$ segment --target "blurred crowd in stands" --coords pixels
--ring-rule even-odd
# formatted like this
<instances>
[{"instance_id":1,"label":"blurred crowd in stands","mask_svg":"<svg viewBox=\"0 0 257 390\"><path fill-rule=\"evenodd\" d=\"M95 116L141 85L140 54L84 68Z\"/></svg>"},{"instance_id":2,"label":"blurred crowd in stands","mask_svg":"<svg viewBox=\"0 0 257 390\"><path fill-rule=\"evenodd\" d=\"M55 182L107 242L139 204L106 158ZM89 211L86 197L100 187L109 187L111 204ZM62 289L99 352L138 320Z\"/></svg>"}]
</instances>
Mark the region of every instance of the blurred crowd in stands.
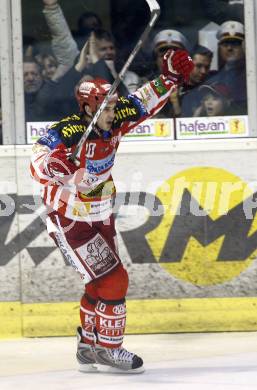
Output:
<instances>
[{"instance_id":1,"label":"blurred crowd in stands","mask_svg":"<svg viewBox=\"0 0 257 390\"><path fill-rule=\"evenodd\" d=\"M247 114L246 76L244 34L244 9L243 0L202 0L203 8L210 21L202 30L202 36L197 30L197 43L178 28L168 23L159 30L155 30L145 46L139 53L118 89L119 94L129 94L161 72L163 55L168 48L189 50L195 65L188 84L182 85L172 92L168 103L157 117L189 117L229 115L233 114L242 115ZM54 121L78 109L74 96L74 88L81 79L103 78L112 84L127 57L126 50L119 50L111 32L103 29L103 22L95 12L85 12L79 16L77 31L71 32L59 0L42 0L42 11L48 27L51 38L48 46L41 48L39 42L28 36L23 36L23 45L25 108L25 121ZM181 15L186 15L192 8L192 1L184 0L176 3L184 5ZM145 26L147 18L141 24ZM182 25L186 20L180 20Z\"/></svg>"}]
</instances>

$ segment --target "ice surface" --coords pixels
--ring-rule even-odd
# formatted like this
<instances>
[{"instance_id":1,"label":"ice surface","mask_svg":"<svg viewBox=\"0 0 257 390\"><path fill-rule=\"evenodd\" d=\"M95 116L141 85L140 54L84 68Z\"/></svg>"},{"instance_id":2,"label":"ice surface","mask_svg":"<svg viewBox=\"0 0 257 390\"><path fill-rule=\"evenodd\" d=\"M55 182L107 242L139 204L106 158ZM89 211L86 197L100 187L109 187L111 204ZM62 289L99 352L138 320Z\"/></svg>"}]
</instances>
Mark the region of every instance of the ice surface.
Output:
<instances>
[{"instance_id":1,"label":"ice surface","mask_svg":"<svg viewBox=\"0 0 257 390\"><path fill-rule=\"evenodd\" d=\"M145 362L146 373L136 375L92 373L88 374L78 372L75 358L76 342L75 337L10 340L0 341L0 390L14 390L18 388L25 390L84 390L88 389L125 390L129 389L166 390L257 390L257 332L243 333L219 333L151 335L126 336L124 345L128 349L142 356Z\"/></svg>"}]
</instances>

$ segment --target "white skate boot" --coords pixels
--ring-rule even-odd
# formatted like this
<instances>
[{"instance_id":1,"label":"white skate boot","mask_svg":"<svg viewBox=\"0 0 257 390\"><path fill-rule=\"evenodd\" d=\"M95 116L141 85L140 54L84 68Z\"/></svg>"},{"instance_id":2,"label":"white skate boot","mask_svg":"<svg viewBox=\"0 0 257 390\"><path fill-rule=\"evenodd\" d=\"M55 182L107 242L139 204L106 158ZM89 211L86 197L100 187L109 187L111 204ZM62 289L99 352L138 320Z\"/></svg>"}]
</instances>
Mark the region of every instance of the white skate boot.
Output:
<instances>
[{"instance_id":1,"label":"white skate boot","mask_svg":"<svg viewBox=\"0 0 257 390\"><path fill-rule=\"evenodd\" d=\"M144 372L143 361L141 358L134 354L121 347L114 349L106 348L96 344L95 350L96 354L96 360L99 365L99 370L105 372L124 373L135 374Z\"/></svg>"},{"instance_id":2,"label":"white skate boot","mask_svg":"<svg viewBox=\"0 0 257 390\"><path fill-rule=\"evenodd\" d=\"M81 341L82 337L82 328L78 326L77 331L77 341L78 339L77 352L76 357L79 364L79 371L84 372L97 372L96 360L95 355L95 347L89 344L84 343Z\"/></svg>"}]
</instances>

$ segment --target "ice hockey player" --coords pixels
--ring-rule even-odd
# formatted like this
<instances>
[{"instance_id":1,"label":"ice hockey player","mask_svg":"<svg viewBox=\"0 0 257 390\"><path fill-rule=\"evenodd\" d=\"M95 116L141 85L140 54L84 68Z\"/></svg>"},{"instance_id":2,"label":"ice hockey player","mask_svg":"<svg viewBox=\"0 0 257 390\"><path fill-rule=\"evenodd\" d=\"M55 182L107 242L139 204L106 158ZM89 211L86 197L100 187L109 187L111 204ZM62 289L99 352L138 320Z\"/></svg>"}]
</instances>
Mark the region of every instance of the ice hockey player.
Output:
<instances>
[{"instance_id":1,"label":"ice hockey player","mask_svg":"<svg viewBox=\"0 0 257 390\"><path fill-rule=\"evenodd\" d=\"M76 87L76 96L79 106L79 114L72 114L52 126L46 136L41 137L33 147L31 166L32 178L43 185L43 199L47 213L47 230L65 257L80 275L85 285L85 291L81 300L80 311L81 325L78 329L77 359L81 370L87 372L102 369L119 372L134 373L143 372L143 359L123 348L123 341L126 319L126 310L125 299L128 287L128 274L123 266L118 253L112 206L115 190L111 174L116 152L122 136L146 119L151 117L162 108L171 92L179 83L188 81L193 64L187 52L183 50L168 50L164 56L162 74L157 78L147 83L132 94L125 97L113 95L98 120L96 125L84 143L76 164L69 159L71 154L109 90L111 86L103 80L83 81Z\"/></svg>"}]
</instances>

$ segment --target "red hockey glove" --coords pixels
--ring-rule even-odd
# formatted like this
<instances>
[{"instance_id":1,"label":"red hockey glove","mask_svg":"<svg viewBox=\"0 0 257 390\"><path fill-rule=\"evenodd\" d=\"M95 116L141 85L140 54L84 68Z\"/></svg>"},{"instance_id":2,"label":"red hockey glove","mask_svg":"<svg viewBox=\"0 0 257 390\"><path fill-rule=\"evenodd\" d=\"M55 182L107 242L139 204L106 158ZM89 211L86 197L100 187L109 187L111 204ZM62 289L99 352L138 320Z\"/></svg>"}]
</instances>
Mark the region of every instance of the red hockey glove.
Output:
<instances>
[{"instance_id":1,"label":"red hockey glove","mask_svg":"<svg viewBox=\"0 0 257 390\"><path fill-rule=\"evenodd\" d=\"M57 177L61 178L65 176L65 175L69 175L74 174L79 167L76 166L73 162L69 160L71 153L68 153L66 149L55 149L48 154L46 159L45 162L45 169L48 175L52 177Z\"/></svg>"},{"instance_id":2,"label":"red hockey glove","mask_svg":"<svg viewBox=\"0 0 257 390\"><path fill-rule=\"evenodd\" d=\"M184 82L188 82L190 74L193 70L194 66L193 62L187 51L183 50L177 50L175 51L171 49L164 54L163 61L162 71L164 76L172 81L177 84L180 84Z\"/></svg>"}]
</instances>

